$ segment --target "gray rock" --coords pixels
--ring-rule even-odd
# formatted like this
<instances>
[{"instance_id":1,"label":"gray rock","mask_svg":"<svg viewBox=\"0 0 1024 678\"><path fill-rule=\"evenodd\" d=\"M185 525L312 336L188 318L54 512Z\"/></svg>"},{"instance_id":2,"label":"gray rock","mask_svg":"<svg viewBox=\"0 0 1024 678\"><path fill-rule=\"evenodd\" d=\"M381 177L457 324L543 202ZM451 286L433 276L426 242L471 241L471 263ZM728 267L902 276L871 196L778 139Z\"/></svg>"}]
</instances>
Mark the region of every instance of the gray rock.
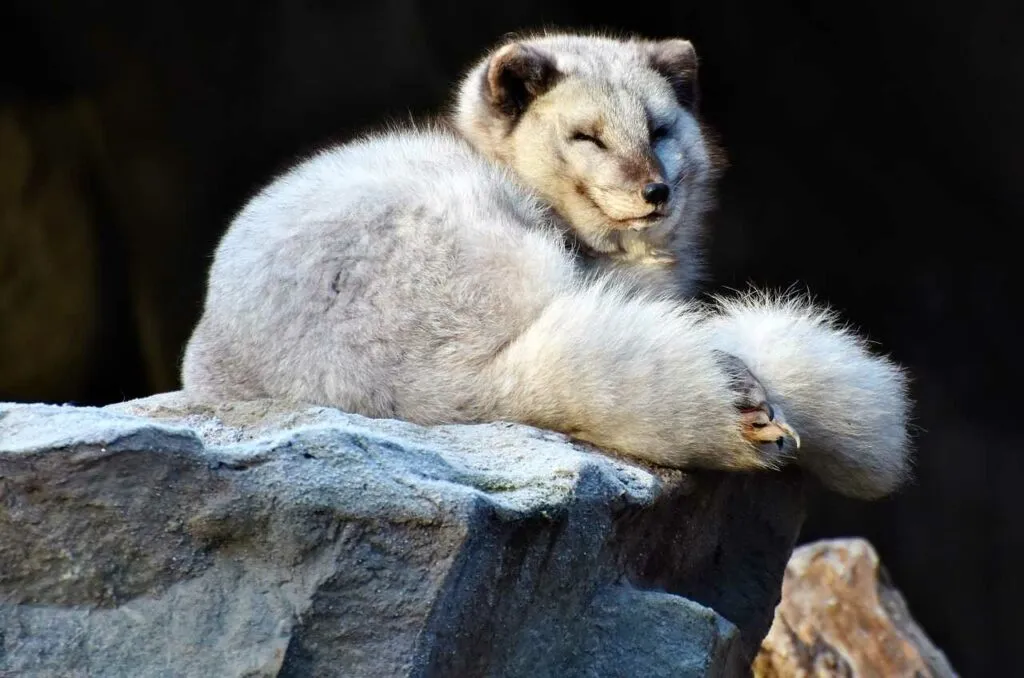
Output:
<instances>
[{"instance_id":1,"label":"gray rock","mask_svg":"<svg viewBox=\"0 0 1024 678\"><path fill-rule=\"evenodd\" d=\"M102 408L0 404L0 676L718 676L745 672L771 622L785 566L803 517L800 474L685 474L641 468L545 431L509 424L423 428L397 421L372 420L316 406L298 409L267 401L201 407L174 393Z\"/></svg>"}]
</instances>

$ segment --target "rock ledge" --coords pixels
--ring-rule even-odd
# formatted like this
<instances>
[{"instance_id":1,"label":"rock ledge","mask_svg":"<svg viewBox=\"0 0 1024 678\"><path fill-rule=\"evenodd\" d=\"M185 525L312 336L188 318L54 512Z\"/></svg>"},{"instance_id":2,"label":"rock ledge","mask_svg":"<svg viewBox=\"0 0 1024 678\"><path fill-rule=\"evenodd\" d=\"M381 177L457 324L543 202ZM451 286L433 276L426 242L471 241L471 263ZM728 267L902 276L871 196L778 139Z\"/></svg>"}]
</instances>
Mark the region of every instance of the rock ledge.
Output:
<instances>
[{"instance_id":1,"label":"rock ledge","mask_svg":"<svg viewBox=\"0 0 1024 678\"><path fill-rule=\"evenodd\" d=\"M326 408L299 408L263 401L211 407L191 404L178 392L101 408L0 403L0 675L125 676L692 676L745 673L772 621L785 566L803 517L800 474L683 474L645 469L576 445L559 434L508 424L424 428L391 420L372 420Z\"/></svg>"}]
</instances>

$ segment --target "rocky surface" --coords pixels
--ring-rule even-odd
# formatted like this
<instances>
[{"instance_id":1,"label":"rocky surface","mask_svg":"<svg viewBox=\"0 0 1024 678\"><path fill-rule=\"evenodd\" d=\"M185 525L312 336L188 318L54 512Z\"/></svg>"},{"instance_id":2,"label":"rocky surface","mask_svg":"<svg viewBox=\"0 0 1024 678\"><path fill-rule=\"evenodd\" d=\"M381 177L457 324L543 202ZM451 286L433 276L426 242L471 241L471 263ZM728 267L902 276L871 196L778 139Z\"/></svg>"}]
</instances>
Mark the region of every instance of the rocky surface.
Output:
<instances>
[{"instance_id":1,"label":"rocky surface","mask_svg":"<svg viewBox=\"0 0 1024 678\"><path fill-rule=\"evenodd\" d=\"M782 601L777 608L773 625L754 664L754 673L758 678L828 676L866 677L881 676L924 678L951 678L957 675L942 652L936 648L911 616L904 599L893 585L870 544L862 539L820 541L803 546L795 551L786 569Z\"/></svg>"},{"instance_id":2,"label":"rocky surface","mask_svg":"<svg viewBox=\"0 0 1024 678\"><path fill-rule=\"evenodd\" d=\"M0 675L37 676L617 676L710 676L743 674L771 622L783 571L802 519L802 488L798 473L746 475L657 473L569 443L563 436L518 425L449 426L426 429L395 421L371 420L325 408L292 409L267 401L210 408L173 393L99 409L36 405L0 405Z\"/></svg>"}]
</instances>

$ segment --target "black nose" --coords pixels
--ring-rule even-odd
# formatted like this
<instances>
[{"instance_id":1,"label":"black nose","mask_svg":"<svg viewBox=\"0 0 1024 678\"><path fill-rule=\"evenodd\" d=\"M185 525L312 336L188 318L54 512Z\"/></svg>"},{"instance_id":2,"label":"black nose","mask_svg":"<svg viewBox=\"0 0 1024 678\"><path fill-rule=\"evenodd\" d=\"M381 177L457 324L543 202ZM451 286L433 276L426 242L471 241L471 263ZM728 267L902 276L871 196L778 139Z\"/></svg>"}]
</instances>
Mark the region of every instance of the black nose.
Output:
<instances>
[{"instance_id":1,"label":"black nose","mask_svg":"<svg viewBox=\"0 0 1024 678\"><path fill-rule=\"evenodd\" d=\"M654 205L665 203L668 199L670 190L668 185L664 183L648 183L643 187L642 192L643 199L647 202Z\"/></svg>"}]
</instances>

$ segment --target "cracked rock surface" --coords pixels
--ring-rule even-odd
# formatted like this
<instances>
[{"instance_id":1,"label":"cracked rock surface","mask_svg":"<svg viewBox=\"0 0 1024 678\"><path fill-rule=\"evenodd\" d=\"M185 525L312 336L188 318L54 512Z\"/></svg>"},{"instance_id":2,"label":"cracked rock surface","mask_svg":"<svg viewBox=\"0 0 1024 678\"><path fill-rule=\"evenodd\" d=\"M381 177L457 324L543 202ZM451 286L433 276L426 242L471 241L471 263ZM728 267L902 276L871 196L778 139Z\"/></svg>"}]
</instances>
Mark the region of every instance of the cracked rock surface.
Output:
<instances>
[{"instance_id":1,"label":"cracked rock surface","mask_svg":"<svg viewBox=\"0 0 1024 678\"><path fill-rule=\"evenodd\" d=\"M295 407L267 401L198 406L176 392L101 408L0 403L0 676L725 676L745 673L771 623L786 563L803 516L800 474L687 474L644 468L571 442L562 435L513 424L425 427L389 420L373 420L323 407Z\"/></svg>"}]
</instances>

